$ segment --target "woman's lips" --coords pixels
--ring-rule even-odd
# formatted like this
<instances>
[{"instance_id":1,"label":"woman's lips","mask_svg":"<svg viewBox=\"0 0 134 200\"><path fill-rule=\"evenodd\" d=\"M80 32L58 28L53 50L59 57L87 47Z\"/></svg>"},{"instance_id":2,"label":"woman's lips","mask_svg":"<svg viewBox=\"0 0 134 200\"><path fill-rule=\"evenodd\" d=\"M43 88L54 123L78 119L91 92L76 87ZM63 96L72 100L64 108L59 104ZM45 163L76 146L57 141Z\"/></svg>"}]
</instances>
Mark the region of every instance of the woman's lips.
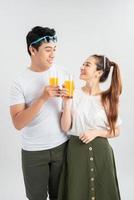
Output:
<instances>
[{"instance_id":1,"label":"woman's lips","mask_svg":"<svg viewBox=\"0 0 134 200\"><path fill-rule=\"evenodd\" d=\"M85 73L81 73L80 75L85 75Z\"/></svg>"}]
</instances>

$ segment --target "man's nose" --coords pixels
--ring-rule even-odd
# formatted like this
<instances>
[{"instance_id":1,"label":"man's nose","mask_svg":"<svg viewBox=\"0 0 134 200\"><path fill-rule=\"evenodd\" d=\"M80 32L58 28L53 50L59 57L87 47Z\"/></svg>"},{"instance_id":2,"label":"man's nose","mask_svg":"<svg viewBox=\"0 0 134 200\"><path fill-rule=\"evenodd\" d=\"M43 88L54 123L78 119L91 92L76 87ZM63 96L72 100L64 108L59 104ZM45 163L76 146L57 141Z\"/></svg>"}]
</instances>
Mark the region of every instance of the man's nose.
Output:
<instances>
[{"instance_id":1,"label":"man's nose","mask_svg":"<svg viewBox=\"0 0 134 200\"><path fill-rule=\"evenodd\" d=\"M52 51L50 54L50 57L53 58L55 57L55 52Z\"/></svg>"}]
</instances>

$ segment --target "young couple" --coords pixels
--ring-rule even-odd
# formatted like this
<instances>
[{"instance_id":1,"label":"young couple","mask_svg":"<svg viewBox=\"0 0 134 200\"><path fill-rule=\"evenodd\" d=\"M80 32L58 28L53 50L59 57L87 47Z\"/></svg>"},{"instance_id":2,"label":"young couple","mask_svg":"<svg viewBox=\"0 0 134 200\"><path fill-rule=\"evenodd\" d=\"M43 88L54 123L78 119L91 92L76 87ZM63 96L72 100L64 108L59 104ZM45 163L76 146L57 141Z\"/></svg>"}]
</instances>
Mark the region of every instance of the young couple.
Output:
<instances>
[{"instance_id":1,"label":"young couple","mask_svg":"<svg viewBox=\"0 0 134 200\"><path fill-rule=\"evenodd\" d=\"M120 200L120 197L113 152L111 147L107 139L115 137L119 135L120 120L118 114L119 97L121 93L121 81L119 67L115 62L111 62L108 58L102 55L91 55L85 60L80 70L80 79L85 81L85 85L81 88L75 90L73 99L68 98L67 90L63 87L62 91L57 86L49 86L48 78L51 73L58 70L61 80L64 80L65 76L64 72L53 65L56 50L57 38L55 30L50 28L36 26L27 35L26 39L27 43L27 49L31 59L31 64L13 83L11 87L11 102L10 111L13 123L16 129L21 130L22 146L22 166L27 199L32 200L46 200L48 195L50 200ZM111 83L110 87L105 91L101 91L100 84L106 81L110 73L112 71Z\"/></svg>"}]
</instances>

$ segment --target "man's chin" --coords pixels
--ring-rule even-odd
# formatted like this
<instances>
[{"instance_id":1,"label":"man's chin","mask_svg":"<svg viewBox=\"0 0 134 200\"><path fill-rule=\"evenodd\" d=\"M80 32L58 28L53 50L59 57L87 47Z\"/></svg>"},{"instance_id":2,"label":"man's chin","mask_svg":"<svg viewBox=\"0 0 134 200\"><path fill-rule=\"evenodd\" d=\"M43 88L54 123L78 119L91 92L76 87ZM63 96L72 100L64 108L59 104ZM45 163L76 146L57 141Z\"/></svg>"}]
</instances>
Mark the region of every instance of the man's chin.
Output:
<instances>
[{"instance_id":1,"label":"man's chin","mask_svg":"<svg viewBox=\"0 0 134 200\"><path fill-rule=\"evenodd\" d=\"M49 63L44 67L47 69L51 68L53 64L54 63Z\"/></svg>"},{"instance_id":2,"label":"man's chin","mask_svg":"<svg viewBox=\"0 0 134 200\"><path fill-rule=\"evenodd\" d=\"M53 62L49 62L48 65L49 69L53 64Z\"/></svg>"},{"instance_id":3,"label":"man's chin","mask_svg":"<svg viewBox=\"0 0 134 200\"><path fill-rule=\"evenodd\" d=\"M48 70L53 66L51 65L50 65L45 68Z\"/></svg>"}]
</instances>

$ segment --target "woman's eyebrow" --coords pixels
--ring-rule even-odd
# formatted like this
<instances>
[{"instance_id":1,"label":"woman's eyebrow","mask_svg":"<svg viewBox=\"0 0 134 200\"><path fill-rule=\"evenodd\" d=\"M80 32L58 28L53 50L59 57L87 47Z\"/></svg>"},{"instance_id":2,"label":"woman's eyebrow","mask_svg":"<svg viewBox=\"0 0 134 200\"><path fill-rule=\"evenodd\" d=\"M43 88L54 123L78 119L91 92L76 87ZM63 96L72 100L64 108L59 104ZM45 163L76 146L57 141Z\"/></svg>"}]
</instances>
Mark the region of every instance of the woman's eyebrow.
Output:
<instances>
[{"instance_id":1,"label":"woman's eyebrow","mask_svg":"<svg viewBox=\"0 0 134 200\"><path fill-rule=\"evenodd\" d=\"M84 63L86 64L91 64L91 63L87 61L87 62Z\"/></svg>"}]
</instances>

